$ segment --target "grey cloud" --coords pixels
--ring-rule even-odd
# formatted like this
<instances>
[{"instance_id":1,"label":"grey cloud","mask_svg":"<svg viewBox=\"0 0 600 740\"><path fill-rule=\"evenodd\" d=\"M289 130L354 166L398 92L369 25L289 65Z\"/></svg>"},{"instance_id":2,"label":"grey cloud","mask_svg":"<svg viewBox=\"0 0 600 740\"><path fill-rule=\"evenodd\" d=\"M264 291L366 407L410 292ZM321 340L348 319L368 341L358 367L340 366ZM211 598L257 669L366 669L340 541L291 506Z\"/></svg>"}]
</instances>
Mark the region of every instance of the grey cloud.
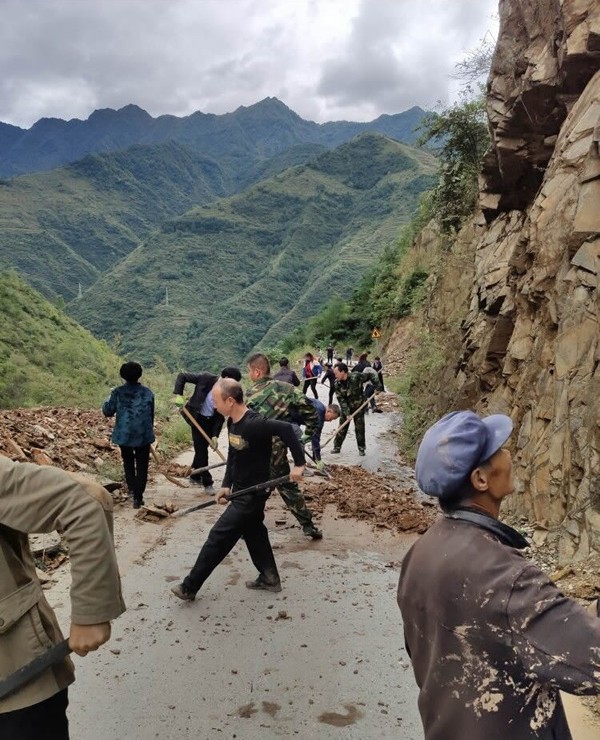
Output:
<instances>
[{"instance_id":1,"label":"grey cloud","mask_svg":"<svg viewBox=\"0 0 600 740\"><path fill-rule=\"evenodd\" d=\"M444 93L452 53L468 45L474 29L491 0L373 0L0 0L3 22L0 26L0 120L28 126L42 116L86 118L94 109L136 103L154 115L165 113L185 115L197 110L222 113L274 94L303 116L322 121L341 116L364 120L384 112L392 113ZM436 25L438 36L430 41L423 29L432 6L444 21ZM439 38L439 25L445 25L443 40Z\"/></svg>"},{"instance_id":2,"label":"grey cloud","mask_svg":"<svg viewBox=\"0 0 600 740\"><path fill-rule=\"evenodd\" d=\"M450 86L449 75L460 52L466 50L465 45L476 45L479 39L474 35L475 29L484 29L486 19L490 12L490 5L480 0L431 0L427 3L405 1L393 2L386 0L362 0L343 54L324 63L317 90L329 107L350 108L360 103L369 103L373 110L393 108L399 110L415 103L429 108L439 99L446 99Z\"/></svg>"}]
</instances>

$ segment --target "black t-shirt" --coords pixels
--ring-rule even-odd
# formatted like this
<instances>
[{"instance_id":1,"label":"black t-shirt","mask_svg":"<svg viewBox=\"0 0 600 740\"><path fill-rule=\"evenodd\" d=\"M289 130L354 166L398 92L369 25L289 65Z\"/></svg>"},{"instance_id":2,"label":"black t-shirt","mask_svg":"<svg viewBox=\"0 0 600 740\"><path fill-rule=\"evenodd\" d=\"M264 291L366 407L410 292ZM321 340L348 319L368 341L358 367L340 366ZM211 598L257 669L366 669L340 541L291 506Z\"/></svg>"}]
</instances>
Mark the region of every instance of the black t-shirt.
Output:
<instances>
[{"instance_id":1,"label":"black t-shirt","mask_svg":"<svg viewBox=\"0 0 600 740\"><path fill-rule=\"evenodd\" d=\"M273 436L279 436L290 450L296 465L301 466L305 464L304 450L294 430L292 424L274 419L267 419L252 409L248 409L242 418L237 422L228 421L228 431L229 447L225 477L222 485L234 492L269 480Z\"/></svg>"}]
</instances>

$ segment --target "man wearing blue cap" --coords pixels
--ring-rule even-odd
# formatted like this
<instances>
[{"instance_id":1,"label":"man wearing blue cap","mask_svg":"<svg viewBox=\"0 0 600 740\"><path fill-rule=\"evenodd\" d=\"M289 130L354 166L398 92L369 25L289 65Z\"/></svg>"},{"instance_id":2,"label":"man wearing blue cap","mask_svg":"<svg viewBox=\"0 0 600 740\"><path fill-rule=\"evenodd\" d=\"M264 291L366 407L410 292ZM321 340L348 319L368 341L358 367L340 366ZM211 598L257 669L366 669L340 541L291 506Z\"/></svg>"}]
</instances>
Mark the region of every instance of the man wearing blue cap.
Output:
<instances>
[{"instance_id":1,"label":"man wearing blue cap","mask_svg":"<svg viewBox=\"0 0 600 740\"><path fill-rule=\"evenodd\" d=\"M518 740L571 740L559 690L584 695L600 694L600 612L596 602L594 615L560 593L552 581L519 551L529 544L518 532L497 520L502 499L514 491L510 452L503 447L512 432L512 422L508 416L496 415L481 418L469 410L446 415L427 431L417 452L416 479L422 491L439 499L444 514L411 549L403 561L397 597L404 621L405 641L420 691L418 704L427 740L488 740L514 738Z\"/></svg>"}]
</instances>

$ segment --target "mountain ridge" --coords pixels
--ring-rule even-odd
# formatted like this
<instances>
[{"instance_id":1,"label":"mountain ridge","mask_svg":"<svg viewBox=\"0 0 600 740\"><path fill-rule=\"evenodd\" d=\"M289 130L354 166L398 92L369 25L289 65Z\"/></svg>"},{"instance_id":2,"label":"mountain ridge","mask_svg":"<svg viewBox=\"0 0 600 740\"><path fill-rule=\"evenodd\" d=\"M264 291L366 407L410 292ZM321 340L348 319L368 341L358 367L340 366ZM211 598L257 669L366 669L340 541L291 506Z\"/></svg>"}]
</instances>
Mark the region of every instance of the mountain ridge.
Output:
<instances>
[{"instance_id":1,"label":"mountain ridge","mask_svg":"<svg viewBox=\"0 0 600 740\"><path fill-rule=\"evenodd\" d=\"M318 123L304 119L278 99L269 97L249 106L240 106L234 111L223 114L197 112L181 117L165 114L155 118L135 104L129 104L119 109L105 108L94 110L87 119L41 118L27 130L0 122L0 178L40 171L44 171L76 161L89 154L113 152L135 145L153 144L174 141L205 154L242 160L273 156L294 145L306 143L321 144L332 148L365 131L379 132L410 144L418 138L414 130L426 114L418 105L398 114L385 114L369 122L355 122L345 121Z\"/></svg>"},{"instance_id":2,"label":"mountain ridge","mask_svg":"<svg viewBox=\"0 0 600 740\"><path fill-rule=\"evenodd\" d=\"M267 338L271 347L299 322L313 315L333 291L343 294L358 280L382 248L396 239L401 228L410 218L422 192L433 185L438 164L431 155L379 134L365 133L311 161L254 184L243 192L194 209L167 221L142 244L96 282L91 290L69 305L69 312L98 336L119 341L119 350L152 364L158 356L172 367L197 367L217 369L223 363L240 362L245 354Z\"/></svg>"}]
</instances>

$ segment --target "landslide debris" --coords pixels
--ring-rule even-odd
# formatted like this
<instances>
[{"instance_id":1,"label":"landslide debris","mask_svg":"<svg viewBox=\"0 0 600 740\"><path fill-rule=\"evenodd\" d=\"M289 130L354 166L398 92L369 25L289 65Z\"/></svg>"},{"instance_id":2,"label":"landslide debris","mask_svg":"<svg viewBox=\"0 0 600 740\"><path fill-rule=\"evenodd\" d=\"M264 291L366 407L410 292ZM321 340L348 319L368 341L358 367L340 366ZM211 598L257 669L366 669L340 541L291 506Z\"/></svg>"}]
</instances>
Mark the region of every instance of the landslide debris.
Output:
<instances>
[{"instance_id":1,"label":"landslide debris","mask_svg":"<svg viewBox=\"0 0 600 740\"><path fill-rule=\"evenodd\" d=\"M392 476L377 475L357 466L328 465L328 469L332 479L327 481L320 478L306 478L303 485L305 498L310 502L310 509L322 513L326 505L331 504L335 505L342 516L350 516L370 522L375 526L398 532L409 532L424 533L437 517L437 510L433 507L423 504L416 499L414 487L401 487Z\"/></svg>"},{"instance_id":2,"label":"landslide debris","mask_svg":"<svg viewBox=\"0 0 600 740\"><path fill-rule=\"evenodd\" d=\"M121 468L120 451L109 442L113 424L98 411L59 407L44 407L25 409L0 410L0 454L17 461L54 465L73 472L101 472L108 467Z\"/></svg>"}]
</instances>

